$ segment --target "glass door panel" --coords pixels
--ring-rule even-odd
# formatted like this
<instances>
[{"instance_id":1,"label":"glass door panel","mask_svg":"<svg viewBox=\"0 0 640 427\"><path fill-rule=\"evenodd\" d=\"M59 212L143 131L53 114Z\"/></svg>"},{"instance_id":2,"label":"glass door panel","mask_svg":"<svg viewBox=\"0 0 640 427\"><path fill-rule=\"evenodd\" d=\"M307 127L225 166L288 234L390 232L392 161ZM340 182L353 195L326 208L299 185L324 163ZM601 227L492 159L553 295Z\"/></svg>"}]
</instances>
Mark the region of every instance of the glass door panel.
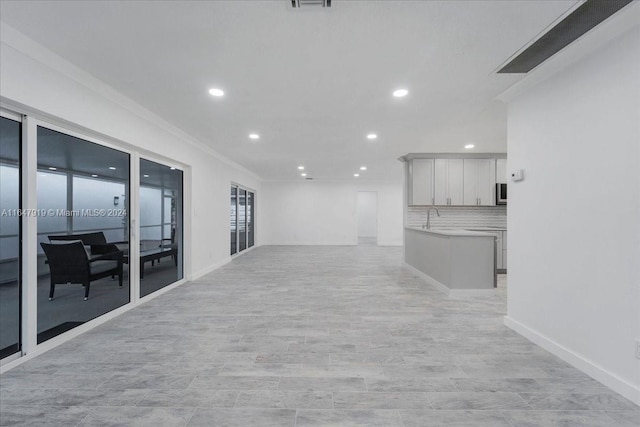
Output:
<instances>
[{"instance_id":1,"label":"glass door panel","mask_svg":"<svg viewBox=\"0 0 640 427\"><path fill-rule=\"evenodd\" d=\"M183 278L183 171L148 160L140 159L140 249L140 295L143 297Z\"/></svg>"},{"instance_id":2,"label":"glass door panel","mask_svg":"<svg viewBox=\"0 0 640 427\"><path fill-rule=\"evenodd\" d=\"M128 269L129 222L128 199L130 159L129 154L69 135L42 127L37 128L37 183L38 223L37 343L43 342L128 303L130 299Z\"/></svg>"},{"instance_id":3,"label":"glass door panel","mask_svg":"<svg viewBox=\"0 0 640 427\"><path fill-rule=\"evenodd\" d=\"M4 117L0 117L0 284L0 359L20 351L21 309L21 296L20 259L21 255L20 234L20 217L19 213L21 184L20 176L21 172L20 156L21 136L21 123Z\"/></svg>"},{"instance_id":4,"label":"glass door panel","mask_svg":"<svg viewBox=\"0 0 640 427\"><path fill-rule=\"evenodd\" d=\"M247 192L247 221L248 247L253 247L255 239L254 236L254 220L255 200L255 196L253 192Z\"/></svg>"},{"instance_id":5,"label":"glass door panel","mask_svg":"<svg viewBox=\"0 0 640 427\"><path fill-rule=\"evenodd\" d=\"M230 194L230 254L233 255L237 253L237 191L238 191L237 187L232 186Z\"/></svg>"},{"instance_id":6,"label":"glass door panel","mask_svg":"<svg viewBox=\"0 0 640 427\"><path fill-rule=\"evenodd\" d=\"M239 252L247 248L246 242L247 235L246 228L246 197L247 191L243 189L239 189L238 192L239 195L238 200L238 240Z\"/></svg>"}]
</instances>

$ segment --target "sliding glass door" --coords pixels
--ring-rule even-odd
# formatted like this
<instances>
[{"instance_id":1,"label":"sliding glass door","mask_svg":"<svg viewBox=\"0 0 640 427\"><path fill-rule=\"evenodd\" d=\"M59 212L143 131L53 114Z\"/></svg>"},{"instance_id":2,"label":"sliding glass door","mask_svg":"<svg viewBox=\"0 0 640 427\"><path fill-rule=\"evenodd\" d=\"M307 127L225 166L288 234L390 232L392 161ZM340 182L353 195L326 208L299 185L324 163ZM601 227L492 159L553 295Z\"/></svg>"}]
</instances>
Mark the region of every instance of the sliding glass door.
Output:
<instances>
[{"instance_id":1,"label":"sliding glass door","mask_svg":"<svg viewBox=\"0 0 640 427\"><path fill-rule=\"evenodd\" d=\"M21 331L21 235L20 221L21 165L20 156L21 148L21 122L7 117L0 117L0 360L20 351Z\"/></svg>"},{"instance_id":2,"label":"sliding glass door","mask_svg":"<svg viewBox=\"0 0 640 427\"><path fill-rule=\"evenodd\" d=\"M140 159L140 273L140 295L145 296L183 278L183 171L148 160Z\"/></svg>"},{"instance_id":3,"label":"sliding glass door","mask_svg":"<svg viewBox=\"0 0 640 427\"><path fill-rule=\"evenodd\" d=\"M245 250L247 246L246 237L246 195L247 191L243 189L239 189L238 204L238 239L239 251Z\"/></svg>"},{"instance_id":4,"label":"sliding glass door","mask_svg":"<svg viewBox=\"0 0 640 427\"><path fill-rule=\"evenodd\" d=\"M254 217L255 195L251 192L247 192L247 207L246 211L247 223L247 247L253 247L255 242L254 231Z\"/></svg>"},{"instance_id":5,"label":"sliding glass door","mask_svg":"<svg viewBox=\"0 0 640 427\"><path fill-rule=\"evenodd\" d=\"M74 136L40 126L37 129L37 212L38 251L37 266L37 343L45 341L130 302L128 266L129 260L129 185L130 155Z\"/></svg>"},{"instance_id":6,"label":"sliding glass door","mask_svg":"<svg viewBox=\"0 0 640 427\"><path fill-rule=\"evenodd\" d=\"M183 170L146 159L130 161L139 158L136 152L118 148L118 144L95 139L36 119L2 110L0 114L0 359L5 363L37 348L41 344L99 317L103 316L184 278ZM139 191L130 192L131 173L139 175ZM136 234L131 234L131 203L135 206Z\"/></svg>"},{"instance_id":7,"label":"sliding glass door","mask_svg":"<svg viewBox=\"0 0 640 427\"><path fill-rule=\"evenodd\" d=\"M231 215L230 240L231 243L230 254L233 255L253 246L255 242L255 193L236 185L231 185L230 211Z\"/></svg>"},{"instance_id":8,"label":"sliding glass door","mask_svg":"<svg viewBox=\"0 0 640 427\"><path fill-rule=\"evenodd\" d=\"M238 188L232 185L230 195L230 243L231 241L230 254L233 255L238 252L237 247L237 196Z\"/></svg>"}]
</instances>

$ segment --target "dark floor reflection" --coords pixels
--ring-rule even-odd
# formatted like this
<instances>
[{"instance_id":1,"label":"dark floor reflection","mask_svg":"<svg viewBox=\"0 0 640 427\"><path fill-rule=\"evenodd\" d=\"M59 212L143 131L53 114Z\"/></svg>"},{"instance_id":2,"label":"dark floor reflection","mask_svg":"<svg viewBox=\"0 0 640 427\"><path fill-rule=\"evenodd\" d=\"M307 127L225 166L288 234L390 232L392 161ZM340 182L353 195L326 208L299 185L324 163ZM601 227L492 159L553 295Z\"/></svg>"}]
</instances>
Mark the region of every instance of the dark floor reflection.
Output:
<instances>
[{"instance_id":1,"label":"dark floor reflection","mask_svg":"<svg viewBox=\"0 0 640 427\"><path fill-rule=\"evenodd\" d=\"M87 301L83 301L84 289L81 284L62 284L56 286L55 297L52 301L48 301L49 283L49 275L44 275L38 278L38 343L42 342L112 310L122 306L129 302L128 268L125 264L124 279L125 286L119 288L117 279L105 278L91 282L91 294ZM148 295L176 281L177 269L173 260L166 258L159 262L145 263L145 277L141 282L141 295ZM9 330L18 330L18 325L13 325L19 318L16 312L19 306L18 282L14 281L0 285L0 323ZM10 346L15 342L17 337L3 335L0 344L0 350Z\"/></svg>"}]
</instances>

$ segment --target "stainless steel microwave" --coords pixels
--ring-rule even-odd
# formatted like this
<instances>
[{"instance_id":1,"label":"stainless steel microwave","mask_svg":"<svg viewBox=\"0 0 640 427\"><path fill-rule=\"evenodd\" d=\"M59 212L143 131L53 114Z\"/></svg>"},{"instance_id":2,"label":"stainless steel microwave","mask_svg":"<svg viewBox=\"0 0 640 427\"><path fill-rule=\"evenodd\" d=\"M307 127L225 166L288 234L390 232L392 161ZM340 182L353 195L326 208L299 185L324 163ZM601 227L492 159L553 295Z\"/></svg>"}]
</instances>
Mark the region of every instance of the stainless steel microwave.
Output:
<instances>
[{"instance_id":1,"label":"stainless steel microwave","mask_svg":"<svg viewBox=\"0 0 640 427\"><path fill-rule=\"evenodd\" d=\"M506 205L507 203L507 184L505 183L499 183L497 184L496 185L496 205Z\"/></svg>"}]
</instances>

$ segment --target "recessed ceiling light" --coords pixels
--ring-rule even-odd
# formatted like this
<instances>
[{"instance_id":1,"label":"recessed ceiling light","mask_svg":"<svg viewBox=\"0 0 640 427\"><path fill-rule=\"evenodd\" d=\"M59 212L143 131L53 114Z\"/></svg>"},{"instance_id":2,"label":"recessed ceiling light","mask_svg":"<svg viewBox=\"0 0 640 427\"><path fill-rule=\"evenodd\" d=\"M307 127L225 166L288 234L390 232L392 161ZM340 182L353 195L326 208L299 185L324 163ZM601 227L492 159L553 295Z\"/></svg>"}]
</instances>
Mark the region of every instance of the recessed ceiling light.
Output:
<instances>
[{"instance_id":1,"label":"recessed ceiling light","mask_svg":"<svg viewBox=\"0 0 640 427\"><path fill-rule=\"evenodd\" d=\"M303 177L306 177L308 175L305 173L301 173L302 178Z\"/></svg>"},{"instance_id":2,"label":"recessed ceiling light","mask_svg":"<svg viewBox=\"0 0 640 427\"><path fill-rule=\"evenodd\" d=\"M394 91L393 94L394 97L403 97L407 95L409 90L402 88Z\"/></svg>"},{"instance_id":3,"label":"recessed ceiling light","mask_svg":"<svg viewBox=\"0 0 640 427\"><path fill-rule=\"evenodd\" d=\"M361 176L357 173L353 174L354 177L358 177Z\"/></svg>"},{"instance_id":4,"label":"recessed ceiling light","mask_svg":"<svg viewBox=\"0 0 640 427\"><path fill-rule=\"evenodd\" d=\"M367 135L367 139L372 140L377 139L377 134L373 133L371 133Z\"/></svg>"},{"instance_id":5,"label":"recessed ceiling light","mask_svg":"<svg viewBox=\"0 0 640 427\"><path fill-rule=\"evenodd\" d=\"M209 94L216 97L220 97L224 96L224 91L218 88L212 88L209 90Z\"/></svg>"},{"instance_id":6,"label":"recessed ceiling light","mask_svg":"<svg viewBox=\"0 0 640 427\"><path fill-rule=\"evenodd\" d=\"M260 136L259 135L255 133L251 133L250 135L249 133L249 138L253 140L256 140L260 138Z\"/></svg>"},{"instance_id":7,"label":"recessed ceiling light","mask_svg":"<svg viewBox=\"0 0 640 427\"><path fill-rule=\"evenodd\" d=\"M144 174L143 177L147 178L150 176L148 174Z\"/></svg>"},{"instance_id":8,"label":"recessed ceiling light","mask_svg":"<svg viewBox=\"0 0 640 427\"><path fill-rule=\"evenodd\" d=\"M49 167L48 169L54 171L58 169L54 167Z\"/></svg>"},{"instance_id":9,"label":"recessed ceiling light","mask_svg":"<svg viewBox=\"0 0 640 427\"><path fill-rule=\"evenodd\" d=\"M90 176L95 178L99 176L96 174L93 174Z\"/></svg>"},{"instance_id":10,"label":"recessed ceiling light","mask_svg":"<svg viewBox=\"0 0 640 427\"><path fill-rule=\"evenodd\" d=\"M466 149L471 149L475 147L475 145L473 144L468 144L463 147Z\"/></svg>"},{"instance_id":11,"label":"recessed ceiling light","mask_svg":"<svg viewBox=\"0 0 640 427\"><path fill-rule=\"evenodd\" d=\"M111 170L115 170L118 168L111 166L108 168Z\"/></svg>"},{"instance_id":12,"label":"recessed ceiling light","mask_svg":"<svg viewBox=\"0 0 640 427\"><path fill-rule=\"evenodd\" d=\"M305 168L305 167L301 165L302 166L298 166L298 170L304 170Z\"/></svg>"},{"instance_id":13,"label":"recessed ceiling light","mask_svg":"<svg viewBox=\"0 0 640 427\"><path fill-rule=\"evenodd\" d=\"M360 170L364 171L367 170L367 167L365 166L362 166L361 165Z\"/></svg>"}]
</instances>

